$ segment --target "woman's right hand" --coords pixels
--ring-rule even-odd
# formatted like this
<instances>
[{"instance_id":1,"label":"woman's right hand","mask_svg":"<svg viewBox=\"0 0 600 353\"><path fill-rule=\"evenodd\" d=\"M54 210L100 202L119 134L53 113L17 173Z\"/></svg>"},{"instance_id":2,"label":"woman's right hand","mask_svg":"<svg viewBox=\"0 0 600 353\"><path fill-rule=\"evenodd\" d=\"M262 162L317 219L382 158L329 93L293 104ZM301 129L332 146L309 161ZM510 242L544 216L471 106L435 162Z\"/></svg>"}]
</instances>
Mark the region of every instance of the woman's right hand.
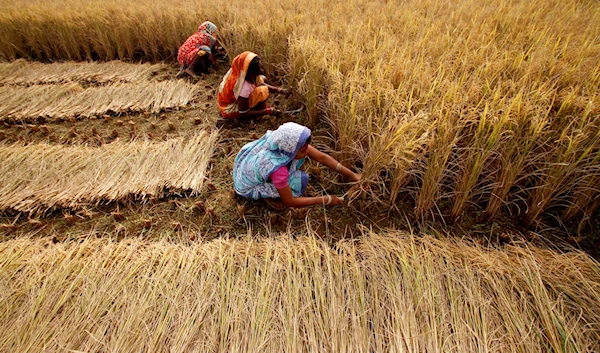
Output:
<instances>
[{"instance_id":1,"label":"woman's right hand","mask_svg":"<svg viewBox=\"0 0 600 353\"><path fill-rule=\"evenodd\" d=\"M331 201L329 205L330 206L335 206L343 203L343 199L340 198L334 195L330 195L332 200Z\"/></svg>"},{"instance_id":2,"label":"woman's right hand","mask_svg":"<svg viewBox=\"0 0 600 353\"><path fill-rule=\"evenodd\" d=\"M271 108L269 114L269 115L274 116L281 116L282 112L281 110L277 109L275 109Z\"/></svg>"}]
</instances>

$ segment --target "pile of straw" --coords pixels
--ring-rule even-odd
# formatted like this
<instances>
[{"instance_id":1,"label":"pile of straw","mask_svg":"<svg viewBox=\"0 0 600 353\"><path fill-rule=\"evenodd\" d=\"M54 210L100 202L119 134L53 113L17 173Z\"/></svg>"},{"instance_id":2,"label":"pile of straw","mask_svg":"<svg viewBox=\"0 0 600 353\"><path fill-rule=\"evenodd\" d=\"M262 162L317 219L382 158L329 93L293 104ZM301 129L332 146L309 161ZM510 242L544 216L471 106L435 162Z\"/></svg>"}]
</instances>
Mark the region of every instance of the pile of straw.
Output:
<instances>
[{"instance_id":1,"label":"pile of straw","mask_svg":"<svg viewBox=\"0 0 600 353\"><path fill-rule=\"evenodd\" d=\"M99 85L108 83L121 82L137 82L150 79L152 75L168 69L168 66L164 64L133 64L116 61L102 63L96 62L72 62L45 64L37 62L31 62L23 60L18 60L10 63L0 63L0 85L22 85L27 86L37 84L52 84L74 82L82 82Z\"/></svg>"},{"instance_id":2,"label":"pile of straw","mask_svg":"<svg viewBox=\"0 0 600 353\"><path fill-rule=\"evenodd\" d=\"M0 210L12 209L27 212L37 211L60 207L76 208L84 204L120 200L132 195L138 198L144 198L150 196L162 196L166 189L201 191L205 176L205 171L212 154L217 134L202 132L192 137L175 139L159 143L144 142L122 143L117 142L97 148L78 146L60 146L44 144L0 146Z\"/></svg>"},{"instance_id":3,"label":"pile of straw","mask_svg":"<svg viewBox=\"0 0 600 353\"><path fill-rule=\"evenodd\" d=\"M84 88L78 83L62 84L49 86L39 85L28 87L0 87L0 120L15 120L34 118L41 116L50 118L87 117L94 115L99 115L109 112L138 112L145 111L156 113L167 108L183 107L193 99L198 90L198 86L182 81L174 81L154 82L147 81L136 83L116 83L105 86Z\"/></svg>"},{"instance_id":4,"label":"pile of straw","mask_svg":"<svg viewBox=\"0 0 600 353\"><path fill-rule=\"evenodd\" d=\"M312 236L298 238L222 240L190 246L129 240L88 239L83 241L53 244L50 239L14 239L0 244L0 351L23 352L53 351L118 352L519 352L600 352L600 267L583 253L560 254L535 248L508 247L504 250L487 249L458 242L394 233L387 235L368 234L356 242L345 241L332 246Z\"/></svg>"}]
</instances>

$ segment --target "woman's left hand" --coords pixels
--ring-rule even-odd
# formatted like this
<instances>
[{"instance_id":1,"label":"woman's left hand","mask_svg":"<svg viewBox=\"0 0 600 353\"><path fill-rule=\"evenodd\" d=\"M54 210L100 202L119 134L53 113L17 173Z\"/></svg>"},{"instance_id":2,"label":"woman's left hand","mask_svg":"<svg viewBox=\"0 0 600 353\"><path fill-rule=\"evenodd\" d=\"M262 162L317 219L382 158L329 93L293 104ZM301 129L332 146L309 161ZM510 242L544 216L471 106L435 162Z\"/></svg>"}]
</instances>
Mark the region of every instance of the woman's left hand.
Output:
<instances>
[{"instance_id":1,"label":"woman's left hand","mask_svg":"<svg viewBox=\"0 0 600 353\"><path fill-rule=\"evenodd\" d=\"M361 180L362 176L362 174L360 174L354 173L353 178L352 178L354 182L357 182Z\"/></svg>"},{"instance_id":2,"label":"woman's left hand","mask_svg":"<svg viewBox=\"0 0 600 353\"><path fill-rule=\"evenodd\" d=\"M278 90L278 93L288 96L291 95L291 92L288 90L280 87Z\"/></svg>"}]
</instances>

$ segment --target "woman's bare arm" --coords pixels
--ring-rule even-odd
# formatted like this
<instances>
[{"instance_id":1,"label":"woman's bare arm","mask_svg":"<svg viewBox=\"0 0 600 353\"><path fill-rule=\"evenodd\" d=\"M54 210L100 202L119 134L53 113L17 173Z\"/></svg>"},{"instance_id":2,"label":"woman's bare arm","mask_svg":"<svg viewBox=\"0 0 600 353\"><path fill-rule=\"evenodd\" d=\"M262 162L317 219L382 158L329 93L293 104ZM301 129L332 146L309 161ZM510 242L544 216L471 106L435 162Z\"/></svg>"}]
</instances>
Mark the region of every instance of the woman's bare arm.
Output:
<instances>
[{"instance_id":1,"label":"woman's bare arm","mask_svg":"<svg viewBox=\"0 0 600 353\"><path fill-rule=\"evenodd\" d=\"M266 83L263 83L262 86L264 86L268 87L270 93L278 93L286 95L290 95L291 93L290 91L281 87L273 86Z\"/></svg>"},{"instance_id":2,"label":"woman's bare arm","mask_svg":"<svg viewBox=\"0 0 600 353\"><path fill-rule=\"evenodd\" d=\"M312 197L293 197L291 189L289 185L284 188L277 190L283 203L289 207L303 207L320 204L325 205L331 196L331 201L328 206L333 206L342 203L340 199L332 195L328 196Z\"/></svg>"},{"instance_id":3,"label":"woman's bare arm","mask_svg":"<svg viewBox=\"0 0 600 353\"><path fill-rule=\"evenodd\" d=\"M238 109L240 113L240 118L249 118L261 116L266 115L277 115L280 111L276 109L250 109L249 104L249 98L238 97Z\"/></svg>"},{"instance_id":4,"label":"woman's bare arm","mask_svg":"<svg viewBox=\"0 0 600 353\"><path fill-rule=\"evenodd\" d=\"M329 155L322 152L310 145L309 144L308 151L308 156L312 159L326 166L332 170L336 170L339 162ZM353 181L359 181L362 176L351 171L351 170L340 164L338 172Z\"/></svg>"}]
</instances>

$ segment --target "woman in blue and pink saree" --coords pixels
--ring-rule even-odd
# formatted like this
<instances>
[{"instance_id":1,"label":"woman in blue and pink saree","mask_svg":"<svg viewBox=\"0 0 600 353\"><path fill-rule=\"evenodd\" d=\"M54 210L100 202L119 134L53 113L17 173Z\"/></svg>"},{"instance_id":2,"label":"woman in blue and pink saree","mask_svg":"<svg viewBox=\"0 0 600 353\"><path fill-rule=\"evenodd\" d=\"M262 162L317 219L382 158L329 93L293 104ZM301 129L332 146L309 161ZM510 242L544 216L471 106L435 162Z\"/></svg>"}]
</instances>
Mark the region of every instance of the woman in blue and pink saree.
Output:
<instances>
[{"instance_id":1,"label":"woman in blue and pink saree","mask_svg":"<svg viewBox=\"0 0 600 353\"><path fill-rule=\"evenodd\" d=\"M257 200L264 199L268 201L280 199L286 207L303 207L321 204L331 206L341 204L344 200L331 194L317 197L303 197L309 179L308 174L300 169L304 162L306 156L336 171L350 180L355 182L360 180L361 175L353 172L331 157L310 145L311 135L311 130L304 126L291 122L282 125L276 131L269 131L259 139L243 146L235 159L233 173L234 188L236 193L243 197Z\"/></svg>"}]
</instances>

